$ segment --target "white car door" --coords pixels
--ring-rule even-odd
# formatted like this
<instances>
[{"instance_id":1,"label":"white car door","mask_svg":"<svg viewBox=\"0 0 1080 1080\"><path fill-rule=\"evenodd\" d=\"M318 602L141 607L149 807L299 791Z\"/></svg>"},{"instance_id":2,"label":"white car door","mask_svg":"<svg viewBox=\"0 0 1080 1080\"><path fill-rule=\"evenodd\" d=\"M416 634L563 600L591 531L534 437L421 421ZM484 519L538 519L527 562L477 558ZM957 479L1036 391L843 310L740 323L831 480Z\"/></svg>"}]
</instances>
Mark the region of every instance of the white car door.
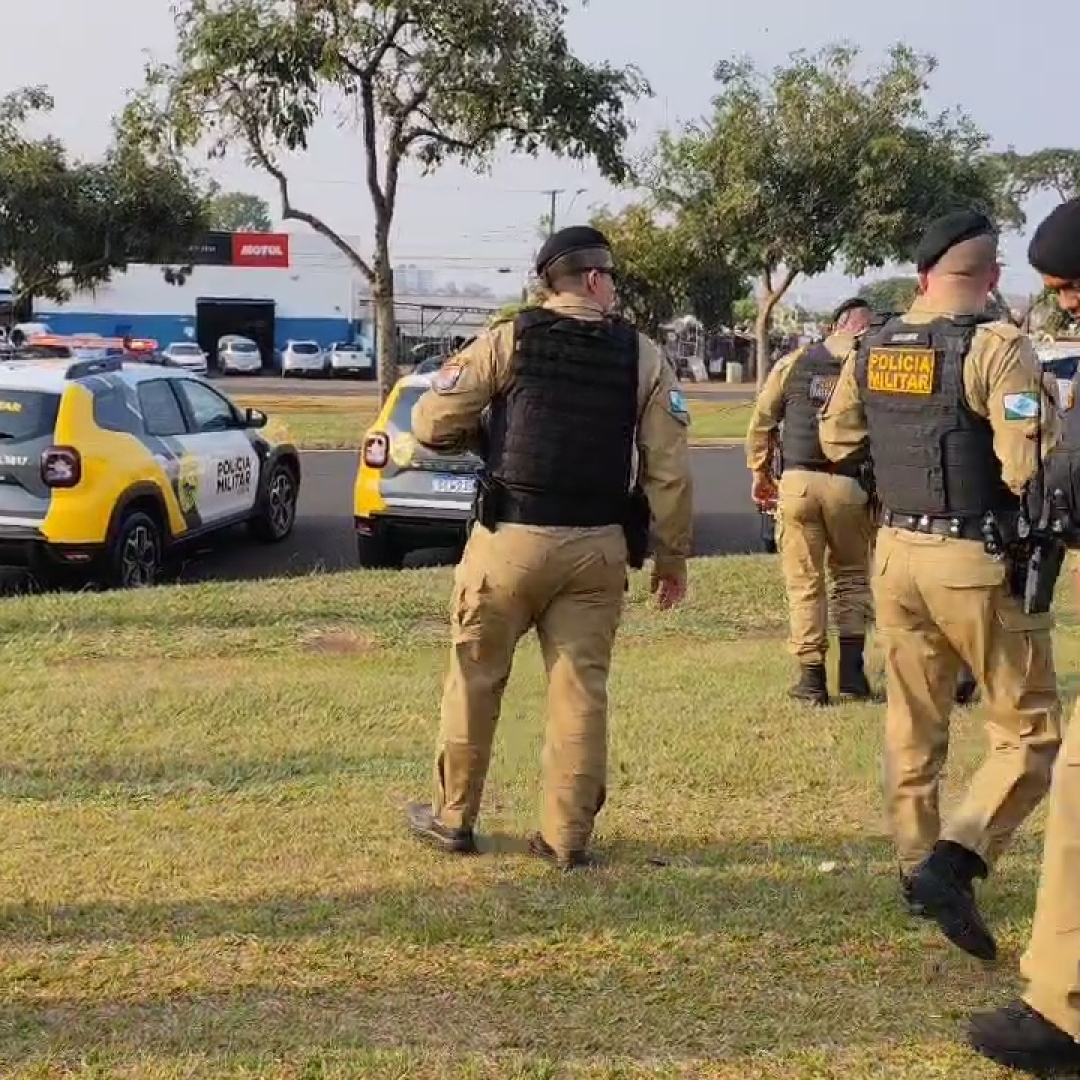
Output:
<instances>
[{"instance_id":1,"label":"white car door","mask_svg":"<svg viewBox=\"0 0 1080 1080\"><path fill-rule=\"evenodd\" d=\"M210 385L192 378L178 378L173 382L187 411L189 431L181 440L201 464L199 512L205 524L219 523L245 515L255 506L259 486L260 460L240 421L241 414L233 404Z\"/></svg>"}]
</instances>

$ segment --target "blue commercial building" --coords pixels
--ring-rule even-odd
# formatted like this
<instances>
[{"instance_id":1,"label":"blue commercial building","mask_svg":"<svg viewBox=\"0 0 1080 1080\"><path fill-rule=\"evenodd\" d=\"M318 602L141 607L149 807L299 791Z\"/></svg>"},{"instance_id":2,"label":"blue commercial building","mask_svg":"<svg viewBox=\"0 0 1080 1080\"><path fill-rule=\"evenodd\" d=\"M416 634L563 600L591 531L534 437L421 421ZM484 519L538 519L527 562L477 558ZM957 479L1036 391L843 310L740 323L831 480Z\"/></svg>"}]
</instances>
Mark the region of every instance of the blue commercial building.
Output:
<instances>
[{"instance_id":1,"label":"blue commercial building","mask_svg":"<svg viewBox=\"0 0 1080 1080\"><path fill-rule=\"evenodd\" d=\"M212 233L195 257L190 272L178 283L173 267L133 265L96 290L75 295L64 305L42 299L35 304L34 319L46 322L55 334L84 333L152 338L164 346L172 342L196 340L214 357L219 336L238 333L256 340L269 367L273 352L292 340L313 340L325 347L336 341L372 342L373 329L367 311L357 317L358 273L344 256L315 233Z\"/></svg>"}]
</instances>

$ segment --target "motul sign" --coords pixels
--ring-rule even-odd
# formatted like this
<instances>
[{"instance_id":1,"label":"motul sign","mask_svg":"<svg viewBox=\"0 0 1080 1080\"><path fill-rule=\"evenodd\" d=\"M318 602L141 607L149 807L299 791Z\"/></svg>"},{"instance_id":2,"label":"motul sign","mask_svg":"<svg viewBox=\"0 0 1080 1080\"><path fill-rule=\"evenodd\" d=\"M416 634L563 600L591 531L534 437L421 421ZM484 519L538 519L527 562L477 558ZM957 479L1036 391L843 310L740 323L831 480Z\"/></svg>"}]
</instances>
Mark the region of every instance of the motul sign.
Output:
<instances>
[{"instance_id":1,"label":"motul sign","mask_svg":"<svg viewBox=\"0 0 1080 1080\"><path fill-rule=\"evenodd\" d=\"M285 268L289 267L289 235L284 233L233 233L232 238L232 266Z\"/></svg>"}]
</instances>

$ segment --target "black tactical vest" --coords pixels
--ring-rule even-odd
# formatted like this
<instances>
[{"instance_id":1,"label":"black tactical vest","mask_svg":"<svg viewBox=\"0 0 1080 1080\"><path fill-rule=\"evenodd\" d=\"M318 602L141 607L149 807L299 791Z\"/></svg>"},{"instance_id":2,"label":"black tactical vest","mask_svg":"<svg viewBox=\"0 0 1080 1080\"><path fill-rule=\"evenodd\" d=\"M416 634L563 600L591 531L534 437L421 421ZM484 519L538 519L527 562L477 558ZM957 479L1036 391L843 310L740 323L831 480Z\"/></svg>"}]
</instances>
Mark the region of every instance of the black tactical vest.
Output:
<instances>
[{"instance_id":1,"label":"black tactical vest","mask_svg":"<svg viewBox=\"0 0 1080 1080\"><path fill-rule=\"evenodd\" d=\"M592 321L571 318L545 308L523 312L515 319L515 343L509 387L492 403L487 471L500 490L501 520L537 525L592 527L623 523L626 514L638 416L638 332L628 323L618 318Z\"/></svg>"},{"instance_id":2,"label":"black tactical vest","mask_svg":"<svg viewBox=\"0 0 1080 1080\"><path fill-rule=\"evenodd\" d=\"M1062 509L1066 510L1071 520L1066 539L1070 546L1080 546L1080 408L1074 407L1064 413L1061 438L1047 459L1043 476L1045 493L1051 495L1058 490L1061 494ZM1029 501L1028 511L1034 520L1038 520L1042 510L1042 498L1046 497L1039 484L1035 484L1035 497Z\"/></svg>"},{"instance_id":3,"label":"black tactical vest","mask_svg":"<svg viewBox=\"0 0 1080 1080\"><path fill-rule=\"evenodd\" d=\"M1018 509L1019 501L1004 484L989 421L973 413L967 405L963 382L964 366L977 325L991 320L982 316L943 317L924 325L910 324L899 315L865 336L857 354L856 379L864 405L878 496L885 508L901 514L970 518L979 518L987 512L1007 514Z\"/></svg>"},{"instance_id":4,"label":"black tactical vest","mask_svg":"<svg viewBox=\"0 0 1080 1080\"><path fill-rule=\"evenodd\" d=\"M783 390L783 451L785 468L848 473L854 476L857 470L851 466L833 465L823 453L818 434L818 413L828 400L839 376L841 361L833 356L822 342L807 347L794 361Z\"/></svg>"}]
</instances>

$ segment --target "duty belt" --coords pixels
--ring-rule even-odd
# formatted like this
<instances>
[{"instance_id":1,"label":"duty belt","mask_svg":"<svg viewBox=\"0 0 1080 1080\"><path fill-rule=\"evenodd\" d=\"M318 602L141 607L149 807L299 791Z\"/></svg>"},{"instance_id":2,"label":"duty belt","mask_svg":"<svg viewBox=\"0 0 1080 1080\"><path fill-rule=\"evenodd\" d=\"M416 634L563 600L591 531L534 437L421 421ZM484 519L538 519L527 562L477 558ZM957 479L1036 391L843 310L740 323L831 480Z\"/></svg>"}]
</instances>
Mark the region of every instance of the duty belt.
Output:
<instances>
[{"instance_id":1,"label":"duty belt","mask_svg":"<svg viewBox=\"0 0 1080 1080\"><path fill-rule=\"evenodd\" d=\"M831 462L819 463L799 463L788 460L785 464L787 470L799 470L843 476L853 479L857 479L859 472L859 467L848 463L835 463Z\"/></svg>"},{"instance_id":2,"label":"duty belt","mask_svg":"<svg viewBox=\"0 0 1080 1080\"><path fill-rule=\"evenodd\" d=\"M900 530L927 534L947 536L953 538L982 541L984 538L983 519L974 517L921 515L894 511L885 508L882 513L881 522L883 526L895 528Z\"/></svg>"}]
</instances>

